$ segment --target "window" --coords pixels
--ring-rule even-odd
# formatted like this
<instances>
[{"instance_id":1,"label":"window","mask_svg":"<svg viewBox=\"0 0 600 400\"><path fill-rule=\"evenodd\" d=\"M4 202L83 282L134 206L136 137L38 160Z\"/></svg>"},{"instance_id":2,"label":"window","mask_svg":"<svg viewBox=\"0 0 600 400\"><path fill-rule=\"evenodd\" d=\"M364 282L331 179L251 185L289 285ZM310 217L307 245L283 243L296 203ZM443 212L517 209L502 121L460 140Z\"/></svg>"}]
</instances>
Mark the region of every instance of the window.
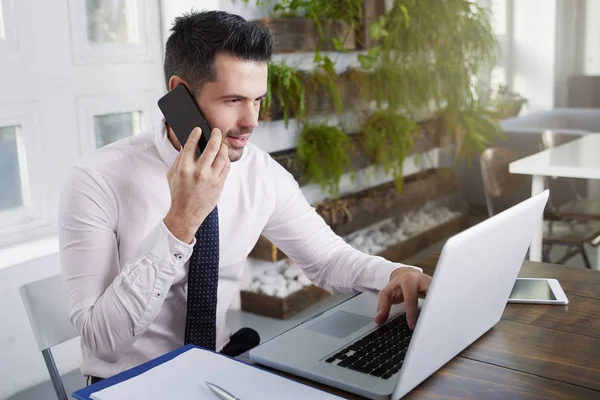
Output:
<instances>
[{"instance_id":1,"label":"window","mask_svg":"<svg viewBox=\"0 0 600 400\"><path fill-rule=\"evenodd\" d=\"M126 112L116 113L94 116L94 128L96 143L96 147L98 148L119 140L126 138L132 135L136 135L142 131L142 111L136 111L134 112Z\"/></svg>"},{"instance_id":2,"label":"window","mask_svg":"<svg viewBox=\"0 0 600 400\"><path fill-rule=\"evenodd\" d=\"M15 12L14 2L17 0L0 0L0 55L2 54L13 53L18 51L17 31L15 21Z\"/></svg>"},{"instance_id":3,"label":"window","mask_svg":"<svg viewBox=\"0 0 600 400\"><path fill-rule=\"evenodd\" d=\"M479 0L480 5L488 10L490 18L490 23L499 44L500 49L500 53L495 65L487 73L486 82L492 92L498 90L499 86L505 86L510 85L511 75L511 60L512 56L511 52L512 30L512 0Z\"/></svg>"},{"instance_id":4,"label":"window","mask_svg":"<svg viewBox=\"0 0 600 400\"><path fill-rule=\"evenodd\" d=\"M87 28L87 35L89 43L138 43L139 39L137 25L137 13L135 1L127 0L115 0L111 1L99 0L86 0L86 6Z\"/></svg>"},{"instance_id":5,"label":"window","mask_svg":"<svg viewBox=\"0 0 600 400\"><path fill-rule=\"evenodd\" d=\"M150 51L149 37L156 38L156 32L148 32L148 27L158 22L149 14L149 8L153 7L153 3L142 0L69 0L69 15L71 26L70 32L74 64L79 65L86 64L121 63L125 62L129 63L142 62L153 60Z\"/></svg>"},{"instance_id":6,"label":"window","mask_svg":"<svg viewBox=\"0 0 600 400\"><path fill-rule=\"evenodd\" d=\"M507 82L506 81L506 69L502 66L497 65L492 68L491 72L490 81L490 86L495 89L499 88L501 86L505 86Z\"/></svg>"},{"instance_id":7,"label":"window","mask_svg":"<svg viewBox=\"0 0 600 400\"><path fill-rule=\"evenodd\" d=\"M4 24L3 12L3 8L0 3L0 39L4 39L6 37L5 33Z\"/></svg>"},{"instance_id":8,"label":"window","mask_svg":"<svg viewBox=\"0 0 600 400\"><path fill-rule=\"evenodd\" d=\"M0 128L0 180L2 183L2 190L0 190L0 213L18 208L29 202L27 191L27 174L21 130L21 126L6 126Z\"/></svg>"},{"instance_id":9,"label":"window","mask_svg":"<svg viewBox=\"0 0 600 400\"><path fill-rule=\"evenodd\" d=\"M491 14L491 24L495 34L499 36L506 35L507 31L507 0L491 0L490 8Z\"/></svg>"}]
</instances>

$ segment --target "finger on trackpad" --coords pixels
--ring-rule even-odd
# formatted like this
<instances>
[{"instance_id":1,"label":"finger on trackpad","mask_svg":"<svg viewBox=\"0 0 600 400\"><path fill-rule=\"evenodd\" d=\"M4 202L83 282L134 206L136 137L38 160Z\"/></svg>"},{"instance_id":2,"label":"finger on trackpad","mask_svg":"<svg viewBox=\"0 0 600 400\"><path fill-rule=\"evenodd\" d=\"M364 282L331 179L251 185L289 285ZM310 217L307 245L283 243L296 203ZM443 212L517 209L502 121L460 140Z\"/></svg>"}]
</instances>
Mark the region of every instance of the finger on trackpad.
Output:
<instances>
[{"instance_id":1,"label":"finger on trackpad","mask_svg":"<svg viewBox=\"0 0 600 400\"><path fill-rule=\"evenodd\" d=\"M344 338L359 329L371 322L373 322L373 318L344 311L338 311L317 322L306 327L306 329L339 338Z\"/></svg>"}]
</instances>

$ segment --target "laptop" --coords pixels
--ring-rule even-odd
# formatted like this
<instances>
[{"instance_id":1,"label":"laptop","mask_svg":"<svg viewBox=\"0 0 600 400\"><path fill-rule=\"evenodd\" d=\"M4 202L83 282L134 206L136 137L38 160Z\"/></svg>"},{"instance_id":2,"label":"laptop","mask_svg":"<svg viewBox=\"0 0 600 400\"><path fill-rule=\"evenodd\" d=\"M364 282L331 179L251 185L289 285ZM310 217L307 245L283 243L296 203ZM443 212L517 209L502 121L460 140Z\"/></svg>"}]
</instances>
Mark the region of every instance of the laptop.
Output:
<instances>
[{"instance_id":1,"label":"laptop","mask_svg":"<svg viewBox=\"0 0 600 400\"><path fill-rule=\"evenodd\" d=\"M535 229L540 223L550 191L546 190L538 195L528 199L448 239L444 245L426 298L419 301L419 317L413 332L407 327L403 304L394 305L386 323L380 325L374 324L377 302L377 292L363 292L249 351L251 361L357 394L372 399L400 399L495 325L500 319L525 257Z\"/></svg>"}]
</instances>

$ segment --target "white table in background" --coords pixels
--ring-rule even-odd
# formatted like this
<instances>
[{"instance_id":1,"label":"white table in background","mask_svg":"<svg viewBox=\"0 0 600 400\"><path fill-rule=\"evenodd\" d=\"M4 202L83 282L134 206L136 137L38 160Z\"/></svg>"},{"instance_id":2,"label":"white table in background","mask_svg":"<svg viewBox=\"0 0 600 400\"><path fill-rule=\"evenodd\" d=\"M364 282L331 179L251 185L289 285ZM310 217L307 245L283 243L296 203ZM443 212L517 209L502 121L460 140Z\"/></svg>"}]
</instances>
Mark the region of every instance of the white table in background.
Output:
<instances>
[{"instance_id":1,"label":"white table in background","mask_svg":"<svg viewBox=\"0 0 600 400\"><path fill-rule=\"evenodd\" d=\"M590 179L588 186L588 197L600 198L600 133L591 133L582 137L566 143L515 161L509 164L509 172L516 174L532 175L532 196L538 194L544 190L544 177L564 177ZM541 222L533 237L528 258L532 261L541 261L542 255L542 241L543 225ZM597 251L598 257L596 263L600 265L600 246Z\"/></svg>"}]
</instances>

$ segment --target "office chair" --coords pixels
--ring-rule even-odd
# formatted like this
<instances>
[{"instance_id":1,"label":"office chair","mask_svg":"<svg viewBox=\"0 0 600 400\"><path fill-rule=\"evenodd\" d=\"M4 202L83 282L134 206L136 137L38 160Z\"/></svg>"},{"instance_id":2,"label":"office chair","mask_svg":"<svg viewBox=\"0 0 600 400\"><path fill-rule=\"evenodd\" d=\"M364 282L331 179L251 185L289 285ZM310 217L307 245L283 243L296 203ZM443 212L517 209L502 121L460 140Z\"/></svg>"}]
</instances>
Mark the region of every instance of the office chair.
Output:
<instances>
[{"instance_id":1,"label":"office chair","mask_svg":"<svg viewBox=\"0 0 600 400\"><path fill-rule=\"evenodd\" d=\"M592 199L583 197L578 191L573 178L567 178L574 199L558 206L555 211L559 218L568 219L576 219L584 221L596 220L600 220L600 199ZM566 140L551 130L547 130L542 133L543 150L546 150L560 145L566 143Z\"/></svg>"},{"instance_id":2,"label":"office chair","mask_svg":"<svg viewBox=\"0 0 600 400\"><path fill-rule=\"evenodd\" d=\"M53 358L51 348L80 335L70 322L69 315L68 301L61 274L51 277L24 285L20 287L20 292L36 341L45 361L54 389L59 400L68 400L63 383Z\"/></svg>"},{"instance_id":3,"label":"office chair","mask_svg":"<svg viewBox=\"0 0 600 400\"><path fill-rule=\"evenodd\" d=\"M554 245L560 245L567 246L565 253L556 263L561 264L579 253L582 257L585 265L590 270L591 266L583 244L587 244L597 247L600 243L600 226L596 223L584 223L568 220L557 219L548 221L544 219L543 244L547 247L542 250L544 262L550 262L549 249ZM508 165L521 157L513 149L499 147L494 147L484 150L480 157L481 167L487 208L489 217L494 215L494 208L493 199L509 194L517 190L524 183L524 176L519 174L510 174ZM554 208L549 199L549 208L552 214Z\"/></svg>"}]
</instances>

